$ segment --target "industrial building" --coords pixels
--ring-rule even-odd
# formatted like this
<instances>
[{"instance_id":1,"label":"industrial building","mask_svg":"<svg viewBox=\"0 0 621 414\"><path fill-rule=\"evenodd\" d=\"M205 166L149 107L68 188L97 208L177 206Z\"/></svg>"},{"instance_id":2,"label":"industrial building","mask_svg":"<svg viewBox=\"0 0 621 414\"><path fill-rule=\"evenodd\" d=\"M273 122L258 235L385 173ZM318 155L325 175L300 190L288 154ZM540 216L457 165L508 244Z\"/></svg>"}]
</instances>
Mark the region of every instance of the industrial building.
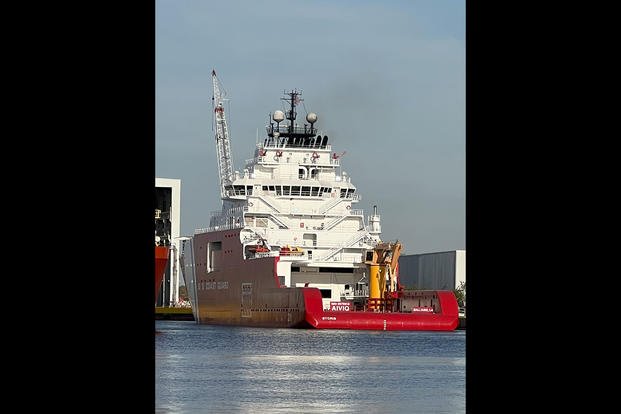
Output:
<instances>
[{"instance_id":1,"label":"industrial building","mask_svg":"<svg viewBox=\"0 0 621 414\"><path fill-rule=\"evenodd\" d=\"M179 299L179 289L180 269L179 258L180 213L181 209L180 204L181 179L155 178L155 233L156 237L170 247L169 255L169 261L162 282L159 295L156 301L156 306L161 307L172 307L177 306Z\"/></svg>"},{"instance_id":2,"label":"industrial building","mask_svg":"<svg viewBox=\"0 0 621 414\"><path fill-rule=\"evenodd\" d=\"M406 255L399 256L399 279L401 284L409 288L436 290L453 290L458 288L461 282L466 282L466 250L455 250L453 251L440 252Z\"/></svg>"}]
</instances>

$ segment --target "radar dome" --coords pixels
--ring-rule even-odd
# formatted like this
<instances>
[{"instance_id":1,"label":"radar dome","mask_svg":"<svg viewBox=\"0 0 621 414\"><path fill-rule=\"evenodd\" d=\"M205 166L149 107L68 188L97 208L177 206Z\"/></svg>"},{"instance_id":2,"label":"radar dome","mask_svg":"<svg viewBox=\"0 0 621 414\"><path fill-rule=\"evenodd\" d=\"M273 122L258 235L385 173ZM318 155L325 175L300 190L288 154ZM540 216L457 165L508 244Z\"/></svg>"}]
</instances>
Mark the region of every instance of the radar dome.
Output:
<instances>
[{"instance_id":1,"label":"radar dome","mask_svg":"<svg viewBox=\"0 0 621 414\"><path fill-rule=\"evenodd\" d=\"M317 120L317 115L314 113L312 112L307 114L306 119L311 124L316 122Z\"/></svg>"},{"instance_id":2,"label":"radar dome","mask_svg":"<svg viewBox=\"0 0 621 414\"><path fill-rule=\"evenodd\" d=\"M273 120L276 122L280 122L284 120L285 119L285 115L283 111L279 110L276 110L273 115Z\"/></svg>"}]
</instances>

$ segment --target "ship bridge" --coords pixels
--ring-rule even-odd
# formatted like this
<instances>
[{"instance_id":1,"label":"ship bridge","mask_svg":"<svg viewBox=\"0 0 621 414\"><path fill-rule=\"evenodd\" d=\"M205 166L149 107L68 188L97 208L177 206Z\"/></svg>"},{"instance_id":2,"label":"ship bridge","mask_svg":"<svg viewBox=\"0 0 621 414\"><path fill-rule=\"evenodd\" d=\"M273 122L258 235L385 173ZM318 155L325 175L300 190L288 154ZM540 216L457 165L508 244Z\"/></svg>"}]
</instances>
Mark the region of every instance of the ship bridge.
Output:
<instances>
[{"instance_id":1,"label":"ship bridge","mask_svg":"<svg viewBox=\"0 0 621 414\"><path fill-rule=\"evenodd\" d=\"M291 275L290 266L321 266L355 268L364 268L363 253L379 241L375 222L380 219L376 214L365 223L364 211L352 207L361 199L349 175L341 169L341 158L346 152L338 154L333 151L328 135L316 127L317 115L312 112L307 114L303 125L296 124L296 106L301 100L298 92L294 90L285 99L291 104L288 111L274 111L266 128L267 136L255 146L253 158L246 160L243 171L235 171L230 181L224 185L223 209L213 213L209 224L213 229L241 228L240 240L244 246L244 258L249 259L275 255L280 256L281 270L287 275ZM269 249L265 252L265 245L270 245Z\"/></svg>"}]
</instances>

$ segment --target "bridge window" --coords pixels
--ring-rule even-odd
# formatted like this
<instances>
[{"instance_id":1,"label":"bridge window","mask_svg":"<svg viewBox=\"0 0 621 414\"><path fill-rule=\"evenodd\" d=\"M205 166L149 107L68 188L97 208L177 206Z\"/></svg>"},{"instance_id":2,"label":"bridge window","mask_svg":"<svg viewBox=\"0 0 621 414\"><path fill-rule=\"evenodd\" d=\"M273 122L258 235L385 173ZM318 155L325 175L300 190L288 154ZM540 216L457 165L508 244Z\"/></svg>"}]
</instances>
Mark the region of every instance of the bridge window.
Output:
<instances>
[{"instance_id":1,"label":"bridge window","mask_svg":"<svg viewBox=\"0 0 621 414\"><path fill-rule=\"evenodd\" d=\"M319 187L312 187L311 194L311 196L318 196L319 191Z\"/></svg>"},{"instance_id":2,"label":"bridge window","mask_svg":"<svg viewBox=\"0 0 621 414\"><path fill-rule=\"evenodd\" d=\"M283 186L283 195L287 196L290 195L290 186Z\"/></svg>"},{"instance_id":3,"label":"bridge window","mask_svg":"<svg viewBox=\"0 0 621 414\"><path fill-rule=\"evenodd\" d=\"M331 289L320 289L320 291L323 299L324 298L331 298L332 296L332 294Z\"/></svg>"}]
</instances>

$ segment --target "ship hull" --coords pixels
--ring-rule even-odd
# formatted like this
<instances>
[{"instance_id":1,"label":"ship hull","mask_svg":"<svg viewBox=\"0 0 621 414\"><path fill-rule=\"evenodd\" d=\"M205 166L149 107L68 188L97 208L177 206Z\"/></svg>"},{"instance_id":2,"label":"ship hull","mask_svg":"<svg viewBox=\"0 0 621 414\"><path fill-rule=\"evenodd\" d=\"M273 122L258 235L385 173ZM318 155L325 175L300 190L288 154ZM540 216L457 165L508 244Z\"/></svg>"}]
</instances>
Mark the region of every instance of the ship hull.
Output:
<instances>
[{"instance_id":1,"label":"ship hull","mask_svg":"<svg viewBox=\"0 0 621 414\"><path fill-rule=\"evenodd\" d=\"M324 311L320 289L309 287L281 287L276 270L279 257L268 257L249 260L243 260L242 246L239 240L239 229L198 234L194 236L191 250L193 256L191 261L184 260L184 271L191 276L194 300L192 304L195 321L200 324L247 326L279 328L341 329L364 330L420 330L441 331L454 330L458 325L458 307L454 294L449 291L427 291L424 296L416 296L420 304L420 297L432 299L437 307L433 312L386 312L362 311Z\"/></svg>"},{"instance_id":2,"label":"ship hull","mask_svg":"<svg viewBox=\"0 0 621 414\"><path fill-rule=\"evenodd\" d=\"M440 331L454 330L458 325L458 308L454 293L447 291L430 291L426 294L436 295L440 302L440 311L415 313L409 312L388 312L354 311L345 312L325 311L321 306L321 295L318 289L306 289L305 296L307 305L306 320L311 327L318 329L341 329L364 330L417 330Z\"/></svg>"},{"instance_id":3,"label":"ship hull","mask_svg":"<svg viewBox=\"0 0 621 414\"><path fill-rule=\"evenodd\" d=\"M155 297L154 301L157 301L157 299L161 286L166 267L168 263L169 253L169 248L165 246L155 246Z\"/></svg>"}]
</instances>

